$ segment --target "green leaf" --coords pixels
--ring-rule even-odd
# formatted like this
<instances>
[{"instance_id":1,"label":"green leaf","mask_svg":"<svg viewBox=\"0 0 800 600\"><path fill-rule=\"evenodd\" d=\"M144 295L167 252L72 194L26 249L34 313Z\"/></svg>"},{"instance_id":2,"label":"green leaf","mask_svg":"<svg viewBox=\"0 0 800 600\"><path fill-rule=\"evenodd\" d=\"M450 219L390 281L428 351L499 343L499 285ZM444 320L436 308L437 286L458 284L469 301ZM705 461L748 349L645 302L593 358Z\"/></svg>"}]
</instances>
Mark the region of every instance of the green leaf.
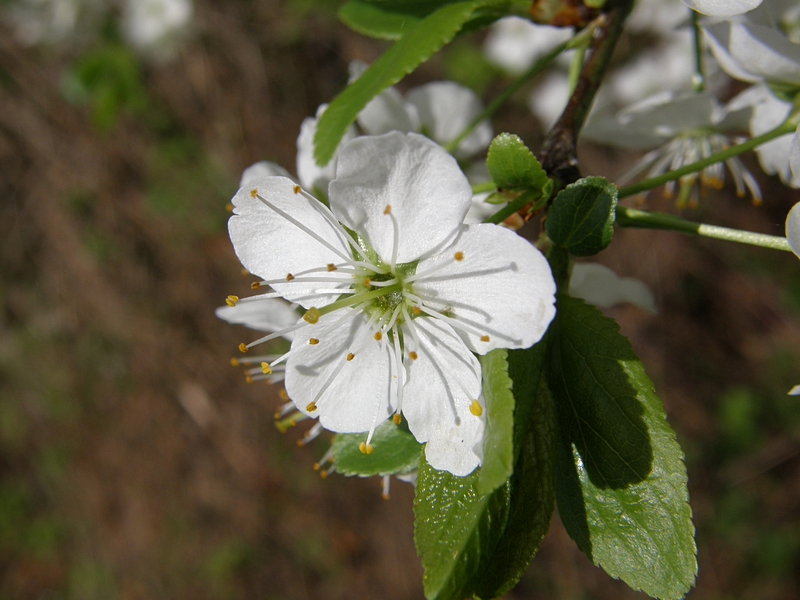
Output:
<instances>
[{"instance_id":1,"label":"green leaf","mask_svg":"<svg viewBox=\"0 0 800 600\"><path fill-rule=\"evenodd\" d=\"M478 493L488 494L504 483L512 475L514 458L513 438L514 424L514 397L511 391L512 382L508 375L507 351L498 349L480 357L483 395L486 406L485 430L483 444L483 459L478 482Z\"/></svg>"},{"instance_id":2,"label":"green leaf","mask_svg":"<svg viewBox=\"0 0 800 600\"><path fill-rule=\"evenodd\" d=\"M522 350L511 350L507 352L508 373L513 383L512 388L515 401L514 414L514 457L518 456L526 435L533 424L531 417L544 374L547 347L549 343L549 334L545 334L541 341L530 348Z\"/></svg>"},{"instance_id":3,"label":"green leaf","mask_svg":"<svg viewBox=\"0 0 800 600\"><path fill-rule=\"evenodd\" d=\"M361 34L376 38L395 41L400 39L422 19L443 6L454 3L455 0L350 0L340 8L338 15L344 24Z\"/></svg>"},{"instance_id":4,"label":"green leaf","mask_svg":"<svg viewBox=\"0 0 800 600\"><path fill-rule=\"evenodd\" d=\"M541 343L528 350L508 352L510 371L520 378L514 381L516 406L525 410L515 413L515 445L519 432L521 437L515 456L514 473L509 480L489 494L480 493L481 468L467 477L459 478L433 469L423 462L418 474L415 502L415 542L425 570L424 582L427 599L459 600L475 595L491 599L505 593L519 580L547 531L554 507L555 411L550 397L540 392L546 344ZM495 381L504 379L505 352L488 354L481 367Z\"/></svg>"},{"instance_id":5,"label":"green leaf","mask_svg":"<svg viewBox=\"0 0 800 600\"><path fill-rule=\"evenodd\" d=\"M593 256L608 246L612 238L617 200L617 188L601 177L587 177L567 187L558 194L547 214L546 225L546 233L554 243L563 247L576 256Z\"/></svg>"},{"instance_id":6,"label":"green leaf","mask_svg":"<svg viewBox=\"0 0 800 600\"><path fill-rule=\"evenodd\" d=\"M418 469L422 446L408 430L394 424L391 420L387 420L376 428L371 443L374 451L370 454L363 454L359 448L360 444L366 441L367 434L339 434L334 436L331 447L333 463L337 472L347 476L357 475L363 477L405 474Z\"/></svg>"},{"instance_id":7,"label":"green leaf","mask_svg":"<svg viewBox=\"0 0 800 600\"><path fill-rule=\"evenodd\" d=\"M385 89L395 84L452 39L478 8L484 4L485 0L475 0L446 5L436 10L420 21L351 84L331 102L318 121L314 142L314 157L319 165L325 165L331 160L343 135L369 101Z\"/></svg>"},{"instance_id":8,"label":"green leaf","mask_svg":"<svg viewBox=\"0 0 800 600\"><path fill-rule=\"evenodd\" d=\"M415 519L415 543L424 568L423 584L426 598L430 600L461 600L472 595L472 583L476 573L480 572L480 561L493 551L500 536L504 531L509 511L509 484L504 485L488 495L481 494L477 491L480 469L465 477L457 477L445 471L439 471L429 466L423 456L417 476L414 505Z\"/></svg>"},{"instance_id":9,"label":"green leaf","mask_svg":"<svg viewBox=\"0 0 800 600\"><path fill-rule=\"evenodd\" d=\"M530 428L526 433L510 484L511 496L509 515L504 534L498 542L492 554L481 566L474 591L481 598L495 598L504 594L512 588L524 573L548 530L554 508L554 477L556 450L556 427L555 407L542 381L541 389L535 390L530 403L532 409L528 414L530 421ZM527 403L517 392L517 406Z\"/></svg>"},{"instance_id":10,"label":"green leaf","mask_svg":"<svg viewBox=\"0 0 800 600\"><path fill-rule=\"evenodd\" d=\"M566 529L584 553L613 577L620 578L633 588L665 600L681 598L694 583L697 568L693 526L688 502L687 477L682 452L666 419L663 407L637 358L615 322L582 301L559 294L554 330L548 355L547 382L558 408L559 436L556 487L559 512Z\"/></svg>"},{"instance_id":11,"label":"green leaf","mask_svg":"<svg viewBox=\"0 0 800 600\"><path fill-rule=\"evenodd\" d=\"M542 190L549 181L546 173L541 166L539 162L525 145L520 138L513 134L503 133L494 138L489 149L486 163L490 176L499 189L516 191L537 190Z\"/></svg>"}]
</instances>

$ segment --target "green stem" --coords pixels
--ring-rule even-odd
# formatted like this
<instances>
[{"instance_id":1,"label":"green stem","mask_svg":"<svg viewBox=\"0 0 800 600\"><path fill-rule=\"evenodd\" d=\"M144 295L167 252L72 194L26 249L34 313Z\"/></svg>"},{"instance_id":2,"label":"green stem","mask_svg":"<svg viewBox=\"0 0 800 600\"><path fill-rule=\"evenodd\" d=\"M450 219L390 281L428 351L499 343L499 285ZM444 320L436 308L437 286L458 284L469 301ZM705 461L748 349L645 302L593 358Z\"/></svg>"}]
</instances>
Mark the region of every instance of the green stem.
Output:
<instances>
[{"instance_id":1,"label":"green stem","mask_svg":"<svg viewBox=\"0 0 800 600\"><path fill-rule=\"evenodd\" d=\"M691 11L691 21L694 46L695 72L692 81L694 91L699 93L705 91L705 77L704 72L702 38L699 20L699 14L695 11Z\"/></svg>"},{"instance_id":2,"label":"green stem","mask_svg":"<svg viewBox=\"0 0 800 600\"><path fill-rule=\"evenodd\" d=\"M483 222L497 224L501 223L507 218L525 206L534 202L542 196L539 190L530 190L522 194L497 212L486 218Z\"/></svg>"},{"instance_id":3,"label":"green stem","mask_svg":"<svg viewBox=\"0 0 800 600\"><path fill-rule=\"evenodd\" d=\"M792 117L774 129L760 136L751 139L746 142L734 146L703 159L680 168L626 187L620 188L618 196L622 198L650 190L670 181L701 170L710 165L727 160L742 154L776 138L794 132L797 124Z\"/></svg>"},{"instance_id":4,"label":"green stem","mask_svg":"<svg viewBox=\"0 0 800 600\"><path fill-rule=\"evenodd\" d=\"M617 206L616 211L616 223L621 227L654 229L674 231L690 235L694 235L772 249L791 252L787 239L783 237L769 235L687 221L678 217L662 213L644 211L621 206Z\"/></svg>"},{"instance_id":5,"label":"green stem","mask_svg":"<svg viewBox=\"0 0 800 600\"><path fill-rule=\"evenodd\" d=\"M496 184L492 180L487 182L480 183L472 186L472 193L476 194L495 191L497 188Z\"/></svg>"},{"instance_id":6,"label":"green stem","mask_svg":"<svg viewBox=\"0 0 800 600\"><path fill-rule=\"evenodd\" d=\"M552 61L565 51L591 38L591 34L594 30L595 24L590 24L578 34L555 47L547 54L534 63L529 69L515 79L511 84L489 103L481 113L475 117L459 135L443 146L451 154L458 146L481 122L490 117L513 95L529 80L535 77L548 67Z\"/></svg>"}]
</instances>

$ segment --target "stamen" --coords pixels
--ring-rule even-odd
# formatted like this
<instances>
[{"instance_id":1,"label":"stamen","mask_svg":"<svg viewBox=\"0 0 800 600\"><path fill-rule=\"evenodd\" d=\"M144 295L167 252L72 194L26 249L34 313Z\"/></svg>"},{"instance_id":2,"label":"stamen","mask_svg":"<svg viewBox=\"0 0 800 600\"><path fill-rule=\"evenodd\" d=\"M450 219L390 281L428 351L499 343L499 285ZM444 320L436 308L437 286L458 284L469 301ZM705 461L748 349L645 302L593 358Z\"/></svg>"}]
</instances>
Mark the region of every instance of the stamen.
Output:
<instances>
[{"instance_id":1,"label":"stamen","mask_svg":"<svg viewBox=\"0 0 800 600\"><path fill-rule=\"evenodd\" d=\"M308 343L311 345L315 345L319 344L319 339L315 338L310 338Z\"/></svg>"},{"instance_id":2,"label":"stamen","mask_svg":"<svg viewBox=\"0 0 800 600\"><path fill-rule=\"evenodd\" d=\"M382 476L382 497L384 500L388 500L390 496L389 497L390 481L390 476Z\"/></svg>"},{"instance_id":3,"label":"stamen","mask_svg":"<svg viewBox=\"0 0 800 600\"><path fill-rule=\"evenodd\" d=\"M391 206L388 204L384 210L384 215L388 215L392 221L393 233L393 237L392 250L390 264L390 269L393 273L396 267L397 256L399 244L399 226L397 220L391 211Z\"/></svg>"},{"instance_id":4,"label":"stamen","mask_svg":"<svg viewBox=\"0 0 800 600\"><path fill-rule=\"evenodd\" d=\"M451 258L444 260L438 264L435 265L424 271L413 274L405 279L405 283L412 283L422 278L424 278L449 266L455 262L461 262L464 258L464 252L458 251Z\"/></svg>"},{"instance_id":5,"label":"stamen","mask_svg":"<svg viewBox=\"0 0 800 600\"><path fill-rule=\"evenodd\" d=\"M376 331L378 332L375 332L374 336L373 336L376 341L380 341L382 339L383 335L381 331Z\"/></svg>"},{"instance_id":6,"label":"stamen","mask_svg":"<svg viewBox=\"0 0 800 600\"><path fill-rule=\"evenodd\" d=\"M418 355L417 352L413 351L409 352L409 358L413 359L411 360L416 360L418 359Z\"/></svg>"},{"instance_id":7,"label":"stamen","mask_svg":"<svg viewBox=\"0 0 800 600\"><path fill-rule=\"evenodd\" d=\"M250 348L256 345L269 341L278 337L282 337L286 334L306 326L304 322L299 322L291 326L285 328L279 331L269 334L250 343L246 344L246 348ZM241 344L240 349L241 351Z\"/></svg>"},{"instance_id":8,"label":"stamen","mask_svg":"<svg viewBox=\"0 0 800 600\"><path fill-rule=\"evenodd\" d=\"M301 192L301 188L299 185L295 185L294 187L293 185L293 193L296 195L300 193Z\"/></svg>"},{"instance_id":9,"label":"stamen","mask_svg":"<svg viewBox=\"0 0 800 600\"><path fill-rule=\"evenodd\" d=\"M276 411L274 417L276 420L281 418L293 410L296 406L291 402L286 402L279 407Z\"/></svg>"},{"instance_id":10,"label":"stamen","mask_svg":"<svg viewBox=\"0 0 800 600\"><path fill-rule=\"evenodd\" d=\"M397 375L397 391L396 389L397 404L395 408L395 414L393 417L394 424L399 424L403 401L403 392L405 380L405 372L403 368L402 357L402 353L399 339L400 337L398 328L392 328L393 333L393 337L395 360L395 368ZM394 317L400 312L396 308Z\"/></svg>"},{"instance_id":11,"label":"stamen","mask_svg":"<svg viewBox=\"0 0 800 600\"><path fill-rule=\"evenodd\" d=\"M402 421L402 418L400 414L396 412L393 416L392 419L394 424L396 425L400 425Z\"/></svg>"},{"instance_id":12,"label":"stamen","mask_svg":"<svg viewBox=\"0 0 800 600\"><path fill-rule=\"evenodd\" d=\"M303 438L297 440L296 444L300 447L304 446L312 441L318 437L322 430L321 423L317 422L308 430L304 433Z\"/></svg>"},{"instance_id":13,"label":"stamen","mask_svg":"<svg viewBox=\"0 0 800 600\"><path fill-rule=\"evenodd\" d=\"M243 343L240 343L238 347L239 351L242 353L246 353L248 350L249 349L247 345Z\"/></svg>"},{"instance_id":14,"label":"stamen","mask_svg":"<svg viewBox=\"0 0 800 600\"><path fill-rule=\"evenodd\" d=\"M309 412L313 412L317 410L317 406L315 402L311 401L306 407L306 410Z\"/></svg>"},{"instance_id":15,"label":"stamen","mask_svg":"<svg viewBox=\"0 0 800 600\"><path fill-rule=\"evenodd\" d=\"M373 450L374 449L372 445L369 445L364 442L360 442L359 449L361 453L367 455L372 454Z\"/></svg>"},{"instance_id":16,"label":"stamen","mask_svg":"<svg viewBox=\"0 0 800 600\"><path fill-rule=\"evenodd\" d=\"M329 263L327 266L327 271L329 272L336 271L337 269L337 268L333 263Z\"/></svg>"},{"instance_id":17,"label":"stamen","mask_svg":"<svg viewBox=\"0 0 800 600\"><path fill-rule=\"evenodd\" d=\"M312 307L306 311L302 318L305 321L310 324L316 324L320 317L320 312L318 308Z\"/></svg>"},{"instance_id":18,"label":"stamen","mask_svg":"<svg viewBox=\"0 0 800 600\"><path fill-rule=\"evenodd\" d=\"M490 336L486 335L484 335L480 337L480 341L483 342L489 342L490 340Z\"/></svg>"},{"instance_id":19,"label":"stamen","mask_svg":"<svg viewBox=\"0 0 800 600\"><path fill-rule=\"evenodd\" d=\"M303 190L304 197L308 199L311 207L324 217L339 235L343 237L346 243L350 245L353 250L365 261L369 264L369 260L360 246L333 216L327 208L318 200ZM386 271L381 268L380 272L385 273Z\"/></svg>"},{"instance_id":20,"label":"stamen","mask_svg":"<svg viewBox=\"0 0 800 600\"><path fill-rule=\"evenodd\" d=\"M354 359L355 355L354 353L348 353L346 357L346 361L351 361Z\"/></svg>"},{"instance_id":21,"label":"stamen","mask_svg":"<svg viewBox=\"0 0 800 600\"><path fill-rule=\"evenodd\" d=\"M286 281L289 282L295 279L294 275L293 275L290 273L288 273L285 278Z\"/></svg>"},{"instance_id":22,"label":"stamen","mask_svg":"<svg viewBox=\"0 0 800 600\"><path fill-rule=\"evenodd\" d=\"M262 362L260 366L261 370L263 374L268 375L272 374L272 370L268 364L267 362Z\"/></svg>"},{"instance_id":23,"label":"stamen","mask_svg":"<svg viewBox=\"0 0 800 600\"><path fill-rule=\"evenodd\" d=\"M251 283L251 289L253 290L257 290L261 287L261 283L259 282L255 282Z\"/></svg>"},{"instance_id":24,"label":"stamen","mask_svg":"<svg viewBox=\"0 0 800 600\"><path fill-rule=\"evenodd\" d=\"M233 367L238 367L240 364L239 360L236 358L231 358L230 361L230 365Z\"/></svg>"},{"instance_id":25,"label":"stamen","mask_svg":"<svg viewBox=\"0 0 800 600\"><path fill-rule=\"evenodd\" d=\"M332 448L329 448L322 457L319 461L314 463L313 468L315 471L319 471L322 465L325 465L328 461L333 462L333 455Z\"/></svg>"},{"instance_id":26,"label":"stamen","mask_svg":"<svg viewBox=\"0 0 800 600\"><path fill-rule=\"evenodd\" d=\"M231 307L237 306L236 305L239 300L239 297L234 295L231 295L227 296L225 301L228 306Z\"/></svg>"},{"instance_id":27,"label":"stamen","mask_svg":"<svg viewBox=\"0 0 800 600\"><path fill-rule=\"evenodd\" d=\"M478 400L473 400L469 408L470 411L474 416L479 417L483 415L483 409Z\"/></svg>"}]
</instances>

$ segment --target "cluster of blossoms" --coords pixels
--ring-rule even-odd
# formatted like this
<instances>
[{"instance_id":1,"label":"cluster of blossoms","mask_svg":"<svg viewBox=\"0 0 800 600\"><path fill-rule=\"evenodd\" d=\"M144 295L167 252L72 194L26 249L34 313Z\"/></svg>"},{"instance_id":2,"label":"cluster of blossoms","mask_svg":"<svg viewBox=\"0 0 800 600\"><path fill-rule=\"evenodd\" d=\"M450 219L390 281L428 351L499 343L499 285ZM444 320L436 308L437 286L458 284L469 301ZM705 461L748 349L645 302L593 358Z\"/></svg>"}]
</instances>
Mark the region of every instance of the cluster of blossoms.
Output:
<instances>
[{"instance_id":1,"label":"cluster of blossoms","mask_svg":"<svg viewBox=\"0 0 800 600\"><path fill-rule=\"evenodd\" d=\"M119 28L125 42L145 56L157 60L169 59L175 55L191 26L194 9L192 0L11 0L3 3L0 9L0 17L13 27L15 36L26 45L59 42L92 37L101 29L108 14L119 14Z\"/></svg>"},{"instance_id":2,"label":"cluster of blossoms","mask_svg":"<svg viewBox=\"0 0 800 600\"><path fill-rule=\"evenodd\" d=\"M470 186L454 158L429 139L414 133L391 132L383 135L357 137L344 144L338 152L335 175L328 187L329 209L292 180L279 175L252 179L234 196L229 231L237 256L248 271L264 279L255 287L270 286L273 292L241 300L230 298L232 320L251 303L282 297L306 310L295 323L240 348L244 350L279 336L292 335L291 351L261 366L265 374L283 363L286 392L299 411L318 420L323 428L340 433L370 432L362 451L369 453L372 431L387 418L406 419L410 431L425 447L431 466L465 476L481 462L484 417L480 364L475 356L497 348L528 348L542 337L554 314L555 285L546 260L530 243L502 226L463 223L473 199Z\"/></svg>"}]
</instances>

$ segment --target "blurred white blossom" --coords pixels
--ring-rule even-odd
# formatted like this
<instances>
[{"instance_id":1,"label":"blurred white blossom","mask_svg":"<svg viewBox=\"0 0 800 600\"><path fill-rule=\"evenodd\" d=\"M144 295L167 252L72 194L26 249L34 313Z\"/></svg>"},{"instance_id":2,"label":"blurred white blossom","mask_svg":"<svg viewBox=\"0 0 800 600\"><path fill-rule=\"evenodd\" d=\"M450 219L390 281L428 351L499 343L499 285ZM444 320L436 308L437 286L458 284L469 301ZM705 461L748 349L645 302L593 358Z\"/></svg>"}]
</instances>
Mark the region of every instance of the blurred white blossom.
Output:
<instances>
[{"instance_id":1,"label":"blurred white blossom","mask_svg":"<svg viewBox=\"0 0 800 600\"><path fill-rule=\"evenodd\" d=\"M158 59L165 59L174 55L178 48L181 38L186 34L192 18L193 12L192 0L127 0L124 5L121 20L121 25L124 38L133 47Z\"/></svg>"}]
</instances>

